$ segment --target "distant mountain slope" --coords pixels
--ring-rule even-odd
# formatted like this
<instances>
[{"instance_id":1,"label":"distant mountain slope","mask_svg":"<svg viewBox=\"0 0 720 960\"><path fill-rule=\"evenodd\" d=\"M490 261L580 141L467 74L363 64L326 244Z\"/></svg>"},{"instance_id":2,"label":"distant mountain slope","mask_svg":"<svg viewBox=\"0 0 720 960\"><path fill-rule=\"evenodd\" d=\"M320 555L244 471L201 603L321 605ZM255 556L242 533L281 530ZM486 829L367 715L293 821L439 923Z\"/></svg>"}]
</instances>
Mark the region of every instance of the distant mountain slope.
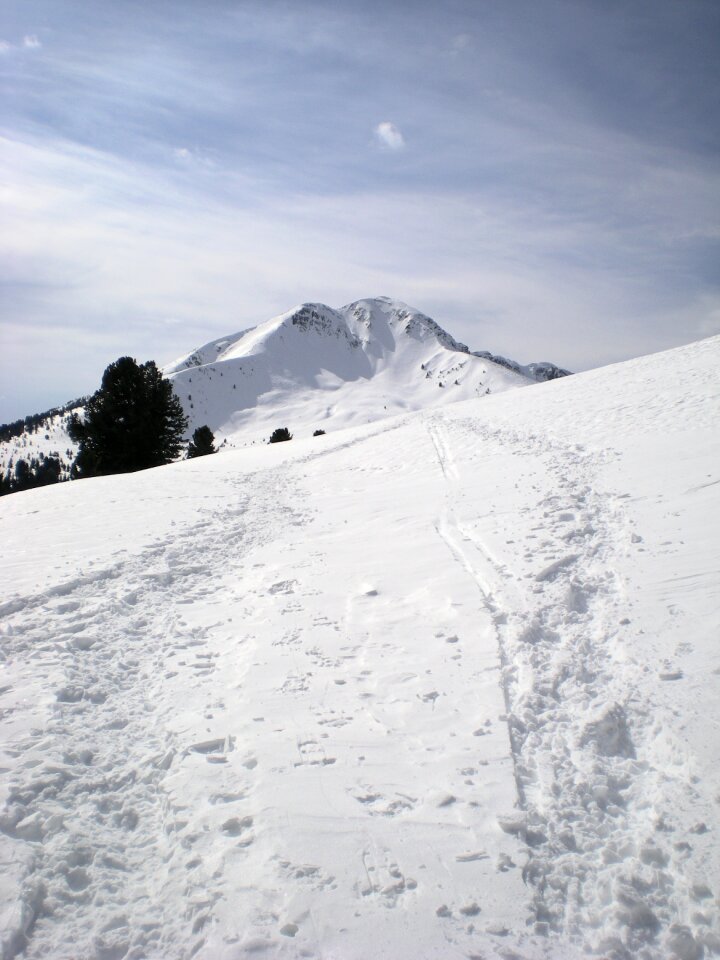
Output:
<instances>
[{"instance_id":1,"label":"distant mountain slope","mask_svg":"<svg viewBox=\"0 0 720 960\"><path fill-rule=\"evenodd\" d=\"M57 459L61 467L61 479L69 479L71 466L76 454L76 445L70 438L67 432L67 428L72 412L81 407L82 401L77 400L45 412L29 416L21 420L0 426L0 470L4 474L11 474L18 460L24 460L29 463L50 458Z\"/></svg>"},{"instance_id":2,"label":"distant mountain slope","mask_svg":"<svg viewBox=\"0 0 720 960\"><path fill-rule=\"evenodd\" d=\"M297 436L310 435L318 428L330 431L377 420L407 410L431 408L498 392L567 374L551 364L522 364L484 352L472 353L428 316L400 301L383 297L356 301L337 310L321 303L306 303L243 332L211 341L164 367L189 418L189 436L196 427L207 424L227 447L263 443L277 426L286 426ZM7 429L8 440L0 443L0 469L7 472L19 459L61 453L64 468L68 468L76 450L65 429L69 413L64 407L62 413L43 422L42 429Z\"/></svg>"},{"instance_id":3,"label":"distant mountain slope","mask_svg":"<svg viewBox=\"0 0 720 960\"><path fill-rule=\"evenodd\" d=\"M536 382L545 382L572 375L571 371L559 367L547 361L535 362L525 365L520 364L515 361L483 351L473 351L474 356L484 358L509 369L529 377Z\"/></svg>"},{"instance_id":4,"label":"distant mountain slope","mask_svg":"<svg viewBox=\"0 0 720 960\"><path fill-rule=\"evenodd\" d=\"M278 424L308 436L317 428L332 430L376 420L402 411L428 408L530 384L533 380L521 371L472 354L429 317L399 301L379 298L358 301L337 310L320 303L307 303L247 331L206 344L164 368L191 420L190 429L205 423L232 444L262 441Z\"/></svg>"}]
</instances>

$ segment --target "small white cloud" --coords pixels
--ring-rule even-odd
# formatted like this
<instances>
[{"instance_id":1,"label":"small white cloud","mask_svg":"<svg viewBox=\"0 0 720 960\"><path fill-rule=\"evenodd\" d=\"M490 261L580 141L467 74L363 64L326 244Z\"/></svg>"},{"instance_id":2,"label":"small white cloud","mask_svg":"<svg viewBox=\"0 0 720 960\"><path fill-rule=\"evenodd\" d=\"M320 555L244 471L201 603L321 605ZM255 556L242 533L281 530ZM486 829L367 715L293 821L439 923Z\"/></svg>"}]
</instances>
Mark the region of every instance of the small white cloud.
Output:
<instances>
[{"instance_id":1,"label":"small white cloud","mask_svg":"<svg viewBox=\"0 0 720 960\"><path fill-rule=\"evenodd\" d=\"M176 161L189 169L213 169L218 165L212 152L200 147L189 148L184 146L173 148L172 155Z\"/></svg>"},{"instance_id":2,"label":"small white cloud","mask_svg":"<svg viewBox=\"0 0 720 960\"><path fill-rule=\"evenodd\" d=\"M0 54L5 54L9 52L11 48L11 44L4 40L0 40Z\"/></svg>"},{"instance_id":3,"label":"small white cloud","mask_svg":"<svg viewBox=\"0 0 720 960\"><path fill-rule=\"evenodd\" d=\"M39 49L42 45L41 41L39 40L37 36L33 34L34 35L26 35L23 39L23 47L27 49Z\"/></svg>"},{"instance_id":4,"label":"small white cloud","mask_svg":"<svg viewBox=\"0 0 720 960\"><path fill-rule=\"evenodd\" d=\"M459 52L466 49L471 43L471 35L464 33L456 35L453 39L452 46L454 51Z\"/></svg>"},{"instance_id":5,"label":"small white cloud","mask_svg":"<svg viewBox=\"0 0 720 960\"><path fill-rule=\"evenodd\" d=\"M378 124L375 130L376 137L382 146L387 149L395 151L403 149L405 145L404 137L398 127L390 121L385 121Z\"/></svg>"}]
</instances>

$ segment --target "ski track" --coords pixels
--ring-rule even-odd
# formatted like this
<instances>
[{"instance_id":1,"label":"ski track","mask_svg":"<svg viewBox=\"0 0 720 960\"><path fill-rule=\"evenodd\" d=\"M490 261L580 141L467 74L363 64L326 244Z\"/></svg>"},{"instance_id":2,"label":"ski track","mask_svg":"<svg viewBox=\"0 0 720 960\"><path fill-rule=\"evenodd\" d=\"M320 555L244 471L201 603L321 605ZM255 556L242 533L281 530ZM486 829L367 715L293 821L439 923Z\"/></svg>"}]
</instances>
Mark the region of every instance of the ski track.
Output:
<instances>
[{"instance_id":1,"label":"ski track","mask_svg":"<svg viewBox=\"0 0 720 960\"><path fill-rule=\"evenodd\" d=\"M628 538L629 521L624 512L622 495L607 498L595 490L596 471L614 452L595 453L548 437L494 429L475 420L434 416L425 420L448 488L447 504L437 528L455 558L474 578L496 625L509 732L517 782L518 814L501 825L527 843L526 881L532 894L528 915L537 934L561 934L586 952L617 960L695 960L720 949L716 915L697 910L708 890L693 883L695 834L706 832L705 820L688 823L682 812L692 806L713 823L712 798L701 798L687 772L686 749L667 727L663 731L676 761L672 769L652 765L652 742L663 707L641 688L648 668L629 655L628 597L613 565ZM531 509L538 544L507 563L500 562L486 545L476 511L467 519L461 515L466 493L454 451L479 448L485 461L501 452L532 459L538 503ZM507 538L517 535L511 523L529 519L517 515L505 524Z\"/></svg>"}]
</instances>

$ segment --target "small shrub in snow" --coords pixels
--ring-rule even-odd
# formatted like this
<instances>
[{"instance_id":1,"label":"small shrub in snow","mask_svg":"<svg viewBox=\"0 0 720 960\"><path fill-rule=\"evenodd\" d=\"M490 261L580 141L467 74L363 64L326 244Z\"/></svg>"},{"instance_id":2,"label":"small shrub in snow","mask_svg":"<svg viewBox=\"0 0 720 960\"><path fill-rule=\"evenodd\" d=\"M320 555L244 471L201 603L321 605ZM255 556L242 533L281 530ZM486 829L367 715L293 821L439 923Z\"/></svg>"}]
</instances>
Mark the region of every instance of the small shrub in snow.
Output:
<instances>
[{"instance_id":1,"label":"small shrub in snow","mask_svg":"<svg viewBox=\"0 0 720 960\"><path fill-rule=\"evenodd\" d=\"M270 438L269 443L285 442L292 439L292 435L286 427L278 428L274 430Z\"/></svg>"}]
</instances>

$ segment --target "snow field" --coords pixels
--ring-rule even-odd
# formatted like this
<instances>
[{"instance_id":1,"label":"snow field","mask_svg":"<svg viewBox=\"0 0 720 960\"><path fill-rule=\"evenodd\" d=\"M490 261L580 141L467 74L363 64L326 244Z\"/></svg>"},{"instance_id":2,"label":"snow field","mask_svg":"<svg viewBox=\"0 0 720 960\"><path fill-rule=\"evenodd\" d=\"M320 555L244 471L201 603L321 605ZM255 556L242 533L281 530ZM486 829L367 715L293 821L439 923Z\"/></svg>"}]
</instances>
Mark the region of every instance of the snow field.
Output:
<instances>
[{"instance_id":1,"label":"snow field","mask_svg":"<svg viewBox=\"0 0 720 960\"><path fill-rule=\"evenodd\" d=\"M2 958L341 957L629 958L690 960L720 952L718 917L718 598L718 337L680 350L522 391L413 414L336 435L212 457L140 474L86 481L14 495L1 503L3 585L0 708L3 712L0 842Z\"/></svg>"}]
</instances>

